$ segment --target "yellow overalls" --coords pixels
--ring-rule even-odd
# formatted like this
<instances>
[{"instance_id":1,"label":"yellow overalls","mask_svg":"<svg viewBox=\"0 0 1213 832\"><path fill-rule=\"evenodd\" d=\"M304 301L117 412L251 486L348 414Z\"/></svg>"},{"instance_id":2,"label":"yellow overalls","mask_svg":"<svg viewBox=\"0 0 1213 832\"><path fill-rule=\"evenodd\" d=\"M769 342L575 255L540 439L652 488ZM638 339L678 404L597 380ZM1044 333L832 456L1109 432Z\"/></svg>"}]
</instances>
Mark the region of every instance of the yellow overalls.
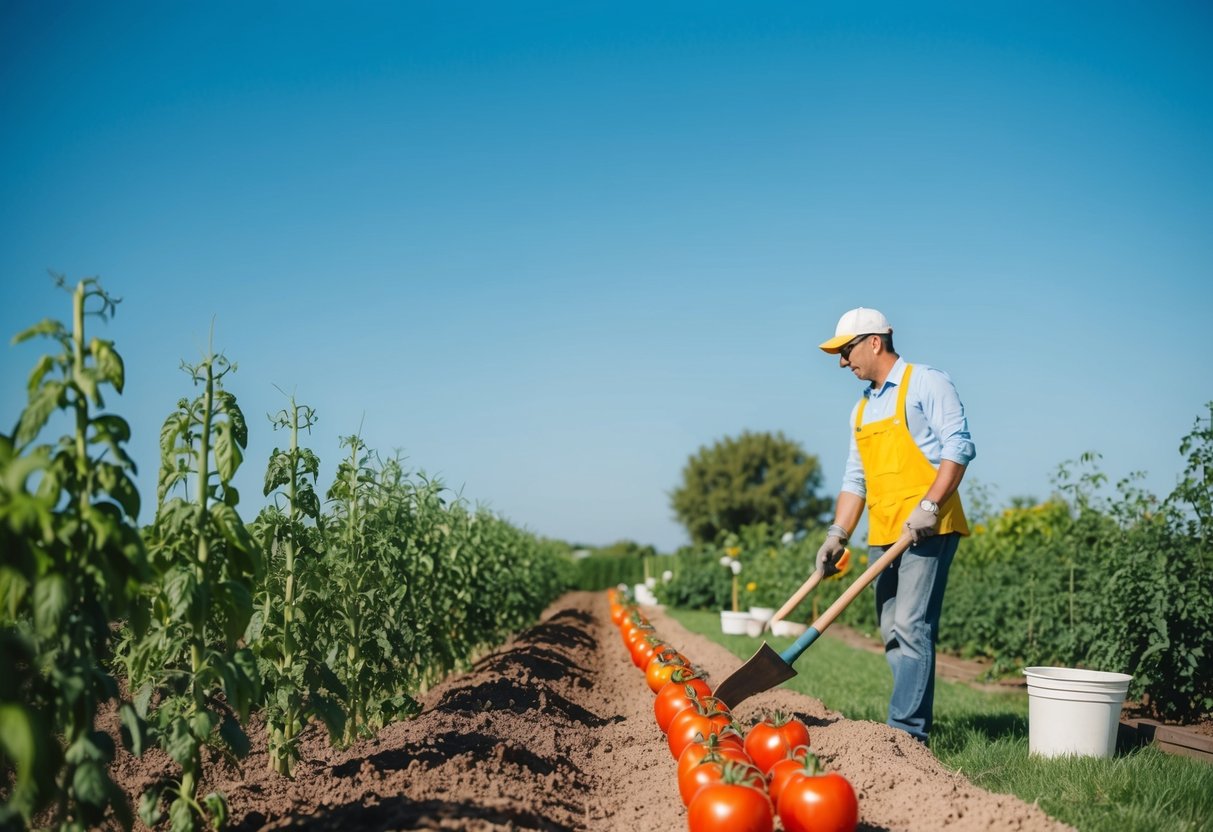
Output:
<instances>
[{"instance_id":1,"label":"yellow overalls","mask_svg":"<svg viewBox=\"0 0 1213 832\"><path fill-rule=\"evenodd\" d=\"M869 517L868 545L888 546L897 541L910 514L923 498L936 477L937 470L917 445L908 427L906 400L913 365L907 364L898 389L896 409L891 417L863 425L863 416L867 398L860 400L855 421L856 441L865 476ZM953 532L968 535L969 531L958 493L954 493L939 506L938 535Z\"/></svg>"}]
</instances>

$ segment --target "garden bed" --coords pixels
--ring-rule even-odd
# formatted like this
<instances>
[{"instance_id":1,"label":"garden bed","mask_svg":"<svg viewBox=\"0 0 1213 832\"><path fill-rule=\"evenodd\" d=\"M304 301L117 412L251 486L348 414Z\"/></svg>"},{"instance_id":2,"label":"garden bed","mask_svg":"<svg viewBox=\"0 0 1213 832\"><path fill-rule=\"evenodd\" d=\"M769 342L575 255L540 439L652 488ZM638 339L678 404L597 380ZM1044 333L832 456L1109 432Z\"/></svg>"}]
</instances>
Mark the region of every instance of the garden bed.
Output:
<instances>
[{"instance_id":1,"label":"garden bed","mask_svg":"<svg viewBox=\"0 0 1213 832\"><path fill-rule=\"evenodd\" d=\"M685 810L678 798L674 762L652 714L653 696L632 664L608 615L604 593L570 593L551 606L540 623L476 664L471 672L449 678L422 696L422 713L342 752L331 749L319 731L309 735L293 782L268 771L263 730L251 725L254 752L239 765L222 771L199 792L221 789L230 799L232 829L380 830L401 829L673 830L686 827ZM736 718L747 726L761 711L777 708L796 715L809 726L813 747L827 766L844 774L854 786L860 802L861 829L968 829L1049 830L1066 828L1015 796L991 794L943 767L932 754L909 737L882 724L847 720L808 697L780 688L754 697L737 708ZM720 681L739 663L725 648L686 630L656 609L647 611L657 630ZM172 765L156 750L137 759L121 753L113 768L118 782L133 796Z\"/></svg>"}]
</instances>

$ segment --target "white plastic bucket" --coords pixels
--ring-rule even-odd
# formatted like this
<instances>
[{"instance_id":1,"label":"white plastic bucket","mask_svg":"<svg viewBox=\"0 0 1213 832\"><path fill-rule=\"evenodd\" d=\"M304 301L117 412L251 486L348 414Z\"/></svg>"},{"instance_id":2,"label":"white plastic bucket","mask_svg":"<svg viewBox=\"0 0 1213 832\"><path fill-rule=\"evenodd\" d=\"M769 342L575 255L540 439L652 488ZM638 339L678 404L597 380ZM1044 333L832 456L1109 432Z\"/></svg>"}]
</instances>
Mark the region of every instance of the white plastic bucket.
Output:
<instances>
[{"instance_id":1,"label":"white plastic bucket","mask_svg":"<svg viewBox=\"0 0 1213 832\"><path fill-rule=\"evenodd\" d=\"M722 633L740 635L746 634L747 630L747 622L752 620L748 612L737 612L725 610L720 612L721 620L721 627Z\"/></svg>"},{"instance_id":2,"label":"white plastic bucket","mask_svg":"<svg viewBox=\"0 0 1213 832\"><path fill-rule=\"evenodd\" d=\"M1111 757L1115 749L1119 719L1125 696L1132 676L1126 674L1071 668L1047 667L1027 667L1023 672L1026 677L1029 697L1029 753L1046 757L1073 755L1082 756Z\"/></svg>"},{"instance_id":3,"label":"white plastic bucket","mask_svg":"<svg viewBox=\"0 0 1213 832\"><path fill-rule=\"evenodd\" d=\"M749 607L749 613L751 617L760 622L765 622L772 618L775 612L774 608L755 606Z\"/></svg>"},{"instance_id":4,"label":"white plastic bucket","mask_svg":"<svg viewBox=\"0 0 1213 832\"><path fill-rule=\"evenodd\" d=\"M771 631L774 636L787 637L797 637L802 634L807 630L807 625L803 623L784 620L772 621Z\"/></svg>"}]
</instances>

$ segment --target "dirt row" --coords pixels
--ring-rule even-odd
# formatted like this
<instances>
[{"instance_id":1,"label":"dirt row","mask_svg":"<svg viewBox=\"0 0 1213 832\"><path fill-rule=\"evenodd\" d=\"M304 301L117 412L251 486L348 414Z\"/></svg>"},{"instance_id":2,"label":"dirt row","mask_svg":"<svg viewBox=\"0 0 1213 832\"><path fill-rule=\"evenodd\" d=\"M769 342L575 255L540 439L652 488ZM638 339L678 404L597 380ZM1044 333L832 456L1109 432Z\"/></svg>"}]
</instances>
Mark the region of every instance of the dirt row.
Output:
<instances>
[{"instance_id":1,"label":"dirt row","mask_svg":"<svg viewBox=\"0 0 1213 832\"><path fill-rule=\"evenodd\" d=\"M424 695L421 716L385 729L377 738L337 752L319 734L309 737L294 781L273 775L266 767L263 732L253 725L254 753L239 766L219 773L208 786L228 794L234 829L351 830L453 829L468 830L674 830L686 827L685 811L678 797L674 762L653 717L651 693L632 664L609 617L604 593L570 593L551 606L540 623L476 664L472 671L447 680ZM1015 797L991 794L944 768L924 746L882 724L847 720L808 697L779 688L743 702L734 715L746 726L767 709L794 713L809 726L814 748L825 763L851 780L859 798L862 830L1050 830L1066 828ZM731 653L708 639L690 633L658 610L647 610L656 629L719 682L739 663ZM141 759L122 757L115 766L116 778L133 796L166 769L167 760L150 752Z\"/></svg>"}]
</instances>

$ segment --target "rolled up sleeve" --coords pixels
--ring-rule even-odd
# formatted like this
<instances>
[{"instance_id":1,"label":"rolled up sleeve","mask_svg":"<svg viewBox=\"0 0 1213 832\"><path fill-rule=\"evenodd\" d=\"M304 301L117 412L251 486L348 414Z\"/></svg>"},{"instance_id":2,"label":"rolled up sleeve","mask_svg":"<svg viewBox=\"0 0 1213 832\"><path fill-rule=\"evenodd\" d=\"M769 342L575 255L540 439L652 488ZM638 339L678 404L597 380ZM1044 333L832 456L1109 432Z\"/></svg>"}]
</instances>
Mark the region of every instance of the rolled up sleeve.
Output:
<instances>
[{"instance_id":1,"label":"rolled up sleeve","mask_svg":"<svg viewBox=\"0 0 1213 832\"><path fill-rule=\"evenodd\" d=\"M923 414L940 444L940 458L952 461L966 467L976 455L975 445L972 439L964 407L954 384L946 373L932 368L924 374Z\"/></svg>"}]
</instances>

